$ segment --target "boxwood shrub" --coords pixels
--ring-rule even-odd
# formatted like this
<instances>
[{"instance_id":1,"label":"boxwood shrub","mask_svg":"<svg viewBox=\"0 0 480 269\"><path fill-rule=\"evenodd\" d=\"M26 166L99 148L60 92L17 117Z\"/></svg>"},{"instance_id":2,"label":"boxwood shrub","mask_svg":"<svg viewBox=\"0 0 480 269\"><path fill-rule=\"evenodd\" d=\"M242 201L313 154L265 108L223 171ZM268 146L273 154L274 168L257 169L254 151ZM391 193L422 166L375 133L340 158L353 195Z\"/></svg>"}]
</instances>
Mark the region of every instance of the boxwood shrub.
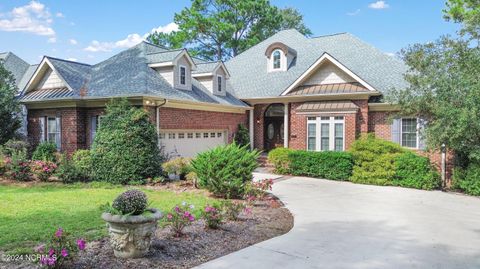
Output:
<instances>
[{"instance_id":1,"label":"boxwood shrub","mask_svg":"<svg viewBox=\"0 0 480 269\"><path fill-rule=\"evenodd\" d=\"M466 169L458 168L460 167L454 169L453 178L453 188L465 192L466 194L480 196L480 164L471 163Z\"/></svg>"},{"instance_id":2,"label":"boxwood shrub","mask_svg":"<svg viewBox=\"0 0 480 269\"><path fill-rule=\"evenodd\" d=\"M159 174L161 170L160 166L161 160L160 150L157 144L157 136L155 127L149 120L149 115L144 109L134 107L129 105L126 99L111 100L113 101L107 106L105 116L101 119L98 130L91 149L92 176L94 180L105 181L112 183L126 184L131 181L139 181L148 178L152 178Z\"/></svg>"},{"instance_id":3,"label":"boxwood shrub","mask_svg":"<svg viewBox=\"0 0 480 269\"><path fill-rule=\"evenodd\" d=\"M289 153L293 152L294 150L287 148L275 148L268 153L268 161L274 166L275 170L276 173L281 174L285 174L289 173L289 165L290 161L289 157Z\"/></svg>"},{"instance_id":4,"label":"boxwood shrub","mask_svg":"<svg viewBox=\"0 0 480 269\"><path fill-rule=\"evenodd\" d=\"M420 156L412 152L407 152L398 156L395 160L395 174L394 176L393 185L413 188L430 190L439 188L441 183L439 174L432 166L429 159L426 157Z\"/></svg>"},{"instance_id":5,"label":"boxwood shrub","mask_svg":"<svg viewBox=\"0 0 480 269\"><path fill-rule=\"evenodd\" d=\"M347 180L352 174L353 161L351 153L345 152L341 152L329 151L321 152L299 151L292 151L288 154L289 164L289 170L292 175L302 175L337 180Z\"/></svg>"},{"instance_id":6,"label":"boxwood shrub","mask_svg":"<svg viewBox=\"0 0 480 269\"><path fill-rule=\"evenodd\" d=\"M198 178L200 186L205 188L217 196L229 198L237 198L242 196L245 191L245 182L252 180L252 173L258 165L257 160L260 153L256 150L250 151L247 146L239 146L234 143L224 146L220 146L205 152L198 154L196 158L192 160L191 165Z\"/></svg>"},{"instance_id":7,"label":"boxwood shrub","mask_svg":"<svg viewBox=\"0 0 480 269\"><path fill-rule=\"evenodd\" d=\"M56 144L51 142L41 142L36 148L32 155L32 160L36 160L45 161L55 162L56 158L55 153L56 155L57 149Z\"/></svg>"}]
</instances>

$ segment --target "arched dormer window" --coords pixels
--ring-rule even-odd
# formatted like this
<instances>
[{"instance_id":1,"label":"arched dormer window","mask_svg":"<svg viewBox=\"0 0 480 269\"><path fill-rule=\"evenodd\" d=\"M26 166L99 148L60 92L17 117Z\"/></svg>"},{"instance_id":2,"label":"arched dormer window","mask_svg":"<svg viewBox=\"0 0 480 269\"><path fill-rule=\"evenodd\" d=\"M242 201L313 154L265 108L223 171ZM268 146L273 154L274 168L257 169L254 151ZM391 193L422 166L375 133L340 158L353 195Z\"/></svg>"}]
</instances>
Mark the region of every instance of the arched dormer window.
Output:
<instances>
[{"instance_id":1,"label":"arched dormer window","mask_svg":"<svg viewBox=\"0 0 480 269\"><path fill-rule=\"evenodd\" d=\"M276 50L272 53L273 69L280 69L281 67L281 54L280 50Z\"/></svg>"}]
</instances>

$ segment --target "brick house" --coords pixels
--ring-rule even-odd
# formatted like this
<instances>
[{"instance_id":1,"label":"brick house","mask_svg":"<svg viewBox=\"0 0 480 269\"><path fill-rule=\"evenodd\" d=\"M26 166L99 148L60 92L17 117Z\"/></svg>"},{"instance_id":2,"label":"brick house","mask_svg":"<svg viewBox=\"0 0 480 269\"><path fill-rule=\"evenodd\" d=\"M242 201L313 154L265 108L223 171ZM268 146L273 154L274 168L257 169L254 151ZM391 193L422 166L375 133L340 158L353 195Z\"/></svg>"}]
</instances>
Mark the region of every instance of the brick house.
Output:
<instances>
[{"instance_id":1,"label":"brick house","mask_svg":"<svg viewBox=\"0 0 480 269\"><path fill-rule=\"evenodd\" d=\"M186 49L166 50L145 41L94 66L45 56L24 87L20 99L28 110L28 136L35 144L46 140L55 142L60 150L70 153L78 149L88 148L92 143L106 103L113 97L126 97L134 105L143 107L148 110L159 134L159 140L166 150L185 156L193 156L199 152L214 146L231 142L239 124L243 124L249 128L252 147L267 151L277 147L286 147L313 151L334 150L348 150L353 141L363 133L373 133L378 137L389 140L427 155L439 166L440 152L424 152L425 144L421 136L422 122L415 118L394 118L396 107L382 101L382 96L393 88L401 88L406 86L403 75L407 68L401 61L382 52L348 33L306 38L295 30L285 30L276 34L226 62L207 62L191 57Z\"/></svg>"}]
</instances>

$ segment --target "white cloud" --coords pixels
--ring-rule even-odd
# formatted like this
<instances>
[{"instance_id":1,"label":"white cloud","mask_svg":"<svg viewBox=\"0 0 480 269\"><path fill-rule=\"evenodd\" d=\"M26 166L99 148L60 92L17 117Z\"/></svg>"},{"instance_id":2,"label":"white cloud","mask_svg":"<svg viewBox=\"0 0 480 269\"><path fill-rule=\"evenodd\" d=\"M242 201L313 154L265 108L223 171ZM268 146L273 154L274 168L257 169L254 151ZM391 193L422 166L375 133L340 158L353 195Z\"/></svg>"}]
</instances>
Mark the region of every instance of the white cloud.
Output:
<instances>
[{"instance_id":1,"label":"white cloud","mask_svg":"<svg viewBox=\"0 0 480 269\"><path fill-rule=\"evenodd\" d=\"M78 44L77 40L73 39L69 39L69 43L72 45L77 45Z\"/></svg>"},{"instance_id":2,"label":"white cloud","mask_svg":"<svg viewBox=\"0 0 480 269\"><path fill-rule=\"evenodd\" d=\"M397 55L394 53L390 52L386 52L385 54L391 57L395 57Z\"/></svg>"},{"instance_id":3,"label":"white cloud","mask_svg":"<svg viewBox=\"0 0 480 269\"><path fill-rule=\"evenodd\" d=\"M0 20L0 31L9 31L13 32L15 31L32 33L38 35L53 37L55 37L55 32L51 26L52 22L53 22L52 17L48 9L44 5L36 1L32 1L28 4L23 6L13 8L10 12L1 14L0 13L0 17L5 18Z\"/></svg>"},{"instance_id":4,"label":"white cloud","mask_svg":"<svg viewBox=\"0 0 480 269\"><path fill-rule=\"evenodd\" d=\"M57 40L56 37L51 37L49 38L48 38L47 42L50 43L56 43Z\"/></svg>"},{"instance_id":5,"label":"white cloud","mask_svg":"<svg viewBox=\"0 0 480 269\"><path fill-rule=\"evenodd\" d=\"M67 58L68 61L72 61L76 62L79 60L75 58Z\"/></svg>"},{"instance_id":6,"label":"white cloud","mask_svg":"<svg viewBox=\"0 0 480 269\"><path fill-rule=\"evenodd\" d=\"M88 47L84 48L85 51L94 52L108 52L118 48L129 48L141 42L147 38L150 33L157 32L170 33L178 30L178 25L172 22L164 26L160 26L157 28L152 29L149 33L147 33L142 36L137 33L130 34L124 39L118 41L112 42L102 42L95 40L92 41Z\"/></svg>"},{"instance_id":7,"label":"white cloud","mask_svg":"<svg viewBox=\"0 0 480 269\"><path fill-rule=\"evenodd\" d=\"M359 14L361 10L359 9L356 10L352 12L347 12L346 14L349 16L355 16Z\"/></svg>"},{"instance_id":8,"label":"white cloud","mask_svg":"<svg viewBox=\"0 0 480 269\"><path fill-rule=\"evenodd\" d=\"M60 12L57 12L56 15L56 17L61 18L65 18L64 14Z\"/></svg>"},{"instance_id":9,"label":"white cloud","mask_svg":"<svg viewBox=\"0 0 480 269\"><path fill-rule=\"evenodd\" d=\"M374 9L384 9L389 8L389 5L384 1L377 1L372 3L367 7Z\"/></svg>"}]
</instances>

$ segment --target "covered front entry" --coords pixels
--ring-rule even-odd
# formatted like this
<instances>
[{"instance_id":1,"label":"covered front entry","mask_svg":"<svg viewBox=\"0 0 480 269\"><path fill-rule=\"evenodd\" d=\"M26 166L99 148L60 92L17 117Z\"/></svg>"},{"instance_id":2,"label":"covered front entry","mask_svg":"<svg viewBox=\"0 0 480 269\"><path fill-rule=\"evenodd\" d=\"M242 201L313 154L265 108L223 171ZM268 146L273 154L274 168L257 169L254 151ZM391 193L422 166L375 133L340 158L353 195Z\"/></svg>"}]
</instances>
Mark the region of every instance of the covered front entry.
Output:
<instances>
[{"instance_id":1,"label":"covered front entry","mask_svg":"<svg viewBox=\"0 0 480 269\"><path fill-rule=\"evenodd\" d=\"M277 147L284 147L284 104L271 104L266 110L264 116L264 150L268 151Z\"/></svg>"}]
</instances>

